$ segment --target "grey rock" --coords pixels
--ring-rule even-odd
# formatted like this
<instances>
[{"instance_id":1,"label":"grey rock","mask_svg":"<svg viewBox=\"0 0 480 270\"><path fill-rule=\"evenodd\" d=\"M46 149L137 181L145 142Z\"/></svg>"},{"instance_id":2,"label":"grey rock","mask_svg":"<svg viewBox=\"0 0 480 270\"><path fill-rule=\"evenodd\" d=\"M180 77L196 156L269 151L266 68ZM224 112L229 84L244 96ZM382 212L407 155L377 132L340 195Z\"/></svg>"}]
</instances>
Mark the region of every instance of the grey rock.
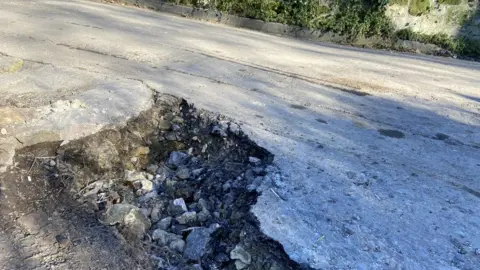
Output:
<instances>
[{"instance_id":1,"label":"grey rock","mask_svg":"<svg viewBox=\"0 0 480 270\"><path fill-rule=\"evenodd\" d=\"M188 168L182 167L181 169L180 167L178 171L177 171L175 176L180 179L185 180L189 178L190 178L190 170Z\"/></svg>"},{"instance_id":2,"label":"grey rock","mask_svg":"<svg viewBox=\"0 0 480 270\"><path fill-rule=\"evenodd\" d=\"M170 211L172 215L178 215L188 211L186 204L183 198L178 198L174 200L170 206Z\"/></svg>"},{"instance_id":3,"label":"grey rock","mask_svg":"<svg viewBox=\"0 0 480 270\"><path fill-rule=\"evenodd\" d=\"M200 206L200 210L209 210L208 202L205 199L201 198L198 201L198 205Z\"/></svg>"},{"instance_id":4,"label":"grey rock","mask_svg":"<svg viewBox=\"0 0 480 270\"><path fill-rule=\"evenodd\" d=\"M254 157L249 157L249 162L253 164L254 165L259 165L261 162L262 161L258 158Z\"/></svg>"},{"instance_id":5,"label":"grey rock","mask_svg":"<svg viewBox=\"0 0 480 270\"><path fill-rule=\"evenodd\" d=\"M5 128L1 128L0 133L2 135L7 135L8 133L6 129Z\"/></svg>"},{"instance_id":6,"label":"grey rock","mask_svg":"<svg viewBox=\"0 0 480 270\"><path fill-rule=\"evenodd\" d=\"M241 270L246 268L249 265L244 263L240 260L236 260L235 262L235 266L237 270Z\"/></svg>"},{"instance_id":7,"label":"grey rock","mask_svg":"<svg viewBox=\"0 0 480 270\"><path fill-rule=\"evenodd\" d=\"M138 161L138 157L132 157L131 156L130 161L132 164L136 164Z\"/></svg>"},{"instance_id":8,"label":"grey rock","mask_svg":"<svg viewBox=\"0 0 480 270\"><path fill-rule=\"evenodd\" d=\"M176 124L180 124L184 123L184 119L183 118L179 116L175 116L171 121L171 122Z\"/></svg>"},{"instance_id":9,"label":"grey rock","mask_svg":"<svg viewBox=\"0 0 480 270\"><path fill-rule=\"evenodd\" d=\"M241 134L240 133L240 129L241 130L239 125L235 123L230 123L229 126L229 131L237 135Z\"/></svg>"},{"instance_id":10,"label":"grey rock","mask_svg":"<svg viewBox=\"0 0 480 270\"><path fill-rule=\"evenodd\" d=\"M192 170L192 173L193 177L197 177L201 175L200 174L203 172L203 168L199 168L199 169Z\"/></svg>"},{"instance_id":11,"label":"grey rock","mask_svg":"<svg viewBox=\"0 0 480 270\"><path fill-rule=\"evenodd\" d=\"M151 219L152 222L155 223L159 221L161 216L162 212L163 205L160 203L156 203L152 208L150 215Z\"/></svg>"},{"instance_id":12,"label":"grey rock","mask_svg":"<svg viewBox=\"0 0 480 270\"><path fill-rule=\"evenodd\" d=\"M175 133L171 132L168 133L164 136L166 140L171 141L176 141L177 139L177 137Z\"/></svg>"},{"instance_id":13,"label":"grey rock","mask_svg":"<svg viewBox=\"0 0 480 270\"><path fill-rule=\"evenodd\" d=\"M171 217L168 217L161 219L158 224L157 227L162 230L166 230L170 227L173 220L173 218Z\"/></svg>"},{"instance_id":14,"label":"grey rock","mask_svg":"<svg viewBox=\"0 0 480 270\"><path fill-rule=\"evenodd\" d=\"M146 171L151 174L154 175L157 173L157 168L158 170L159 166L155 164L151 164L146 167Z\"/></svg>"},{"instance_id":15,"label":"grey rock","mask_svg":"<svg viewBox=\"0 0 480 270\"><path fill-rule=\"evenodd\" d=\"M145 194L150 192L154 190L154 187L153 182L145 179L140 181L141 185L141 187L140 189L142 194Z\"/></svg>"},{"instance_id":16,"label":"grey rock","mask_svg":"<svg viewBox=\"0 0 480 270\"><path fill-rule=\"evenodd\" d=\"M174 131L178 131L182 128L180 126L176 124L172 124L171 127L172 130Z\"/></svg>"},{"instance_id":17,"label":"grey rock","mask_svg":"<svg viewBox=\"0 0 480 270\"><path fill-rule=\"evenodd\" d=\"M175 152L171 152L168 159L166 163L167 166L176 168L177 167L178 167L184 163L188 156L187 154L182 152L174 151Z\"/></svg>"},{"instance_id":18,"label":"grey rock","mask_svg":"<svg viewBox=\"0 0 480 270\"><path fill-rule=\"evenodd\" d=\"M209 243L211 239L210 235L218 228L218 225L214 225L207 228L196 228L191 231L186 240L186 244L185 249L183 254L186 259L193 260L198 260L204 255L207 250Z\"/></svg>"},{"instance_id":19,"label":"grey rock","mask_svg":"<svg viewBox=\"0 0 480 270\"><path fill-rule=\"evenodd\" d=\"M226 137L228 136L226 130L227 129L222 127L218 125L212 128L212 134L218 135L222 137Z\"/></svg>"},{"instance_id":20,"label":"grey rock","mask_svg":"<svg viewBox=\"0 0 480 270\"><path fill-rule=\"evenodd\" d=\"M147 218L145 216L140 209L133 205L127 204L115 204L106 211L105 220L104 218L103 223L110 225L123 224L128 231L130 236L138 239L142 238L145 231L149 229L151 225L150 220Z\"/></svg>"},{"instance_id":21,"label":"grey rock","mask_svg":"<svg viewBox=\"0 0 480 270\"><path fill-rule=\"evenodd\" d=\"M176 251L180 253L183 253L184 248L186 244L184 240L180 239L178 239L173 241L169 244L169 248L172 250Z\"/></svg>"},{"instance_id":22,"label":"grey rock","mask_svg":"<svg viewBox=\"0 0 480 270\"><path fill-rule=\"evenodd\" d=\"M204 209L205 210L203 210L197 214L197 220L200 222L204 222L208 221L211 217L210 213L209 211Z\"/></svg>"},{"instance_id":23,"label":"grey rock","mask_svg":"<svg viewBox=\"0 0 480 270\"><path fill-rule=\"evenodd\" d=\"M238 260L247 265L251 263L251 256L239 243L230 253L230 258L236 260Z\"/></svg>"},{"instance_id":24,"label":"grey rock","mask_svg":"<svg viewBox=\"0 0 480 270\"><path fill-rule=\"evenodd\" d=\"M183 225L184 224L191 224L195 222L196 222L197 218L197 213L193 211L189 211L184 213L180 216L176 218L176 219L178 223Z\"/></svg>"},{"instance_id":25,"label":"grey rock","mask_svg":"<svg viewBox=\"0 0 480 270\"><path fill-rule=\"evenodd\" d=\"M158 125L159 129L163 130L167 130L169 129L171 124L170 123L170 122L164 119L160 119L158 123Z\"/></svg>"},{"instance_id":26,"label":"grey rock","mask_svg":"<svg viewBox=\"0 0 480 270\"><path fill-rule=\"evenodd\" d=\"M141 172L128 170L125 170L124 175L125 180L129 182L132 182L146 180L146 179L145 175Z\"/></svg>"},{"instance_id":27,"label":"grey rock","mask_svg":"<svg viewBox=\"0 0 480 270\"><path fill-rule=\"evenodd\" d=\"M181 239L181 237L175 234L171 233L165 231L160 229L157 229L153 231L152 235L152 239L157 241L158 244L163 246L168 245L173 241Z\"/></svg>"},{"instance_id":28,"label":"grey rock","mask_svg":"<svg viewBox=\"0 0 480 270\"><path fill-rule=\"evenodd\" d=\"M56 165L56 164L55 160L50 160L49 163L50 168L51 167L55 167Z\"/></svg>"}]
</instances>

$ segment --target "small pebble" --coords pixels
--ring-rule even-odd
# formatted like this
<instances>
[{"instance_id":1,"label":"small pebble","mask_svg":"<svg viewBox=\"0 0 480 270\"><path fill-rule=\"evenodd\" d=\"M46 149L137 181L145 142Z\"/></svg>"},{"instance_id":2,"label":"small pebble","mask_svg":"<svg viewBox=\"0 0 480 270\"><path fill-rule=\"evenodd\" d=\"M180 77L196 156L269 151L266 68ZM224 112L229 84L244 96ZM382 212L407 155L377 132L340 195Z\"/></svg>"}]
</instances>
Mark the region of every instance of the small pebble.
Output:
<instances>
[{"instance_id":1,"label":"small pebble","mask_svg":"<svg viewBox=\"0 0 480 270\"><path fill-rule=\"evenodd\" d=\"M49 165L51 167L55 167L56 166L56 162L54 160L50 160Z\"/></svg>"},{"instance_id":2,"label":"small pebble","mask_svg":"<svg viewBox=\"0 0 480 270\"><path fill-rule=\"evenodd\" d=\"M4 128L3 127L0 131L1 134L3 135L7 135L8 133L6 129Z\"/></svg>"}]
</instances>

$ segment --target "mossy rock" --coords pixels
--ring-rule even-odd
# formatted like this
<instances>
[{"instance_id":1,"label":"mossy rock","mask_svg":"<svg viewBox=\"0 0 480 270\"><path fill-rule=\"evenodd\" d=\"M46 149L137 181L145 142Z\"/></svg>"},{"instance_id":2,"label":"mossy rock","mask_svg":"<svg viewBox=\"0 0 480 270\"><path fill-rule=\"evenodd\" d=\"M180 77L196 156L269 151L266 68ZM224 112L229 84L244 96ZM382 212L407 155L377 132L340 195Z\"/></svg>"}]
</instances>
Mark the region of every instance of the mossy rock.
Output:
<instances>
[{"instance_id":1,"label":"mossy rock","mask_svg":"<svg viewBox=\"0 0 480 270\"><path fill-rule=\"evenodd\" d=\"M436 1L440 4L451 5L460 5L462 2L462 0L438 0Z\"/></svg>"},{"instance_id":2,"label":"mossy rock","mask_svg":"<svg viewBox=\"0 0 480 270\"><path fill-rule=\"evenodd\" d=\"M408 5L408 0L390 0L389 3L389 4L393 5L406 6Z\"/></svg>"},{"instance_id":3,"label":"mossy rock","mask_svg":"<svg viewBox=\"0 0 480 270\"><path fill-rule=\"evenodd\" d=\"M427 12L430 8L431 4L430 0L411 0L408 11L410 15L417 16L419 16Z\"/></svg>"}]
</instances>

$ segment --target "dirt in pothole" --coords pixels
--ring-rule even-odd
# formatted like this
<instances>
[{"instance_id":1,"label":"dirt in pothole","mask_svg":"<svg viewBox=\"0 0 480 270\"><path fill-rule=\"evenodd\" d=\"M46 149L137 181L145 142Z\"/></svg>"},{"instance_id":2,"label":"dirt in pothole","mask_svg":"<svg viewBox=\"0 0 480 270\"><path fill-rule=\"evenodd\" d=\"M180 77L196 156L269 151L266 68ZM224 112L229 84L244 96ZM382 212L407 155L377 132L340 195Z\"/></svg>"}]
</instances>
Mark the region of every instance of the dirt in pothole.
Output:
<instances>
[{"instance_id":1,"label":"dirt in pothole","mask_svg":"<svg viewBox=\"0 0 480 270\"><path fill-rule=\"evenodd\" d=\"M281 172L271 164L274 156L245 137L238 125L220 116L204 111L199 111L185 101L166 95L157 98L154 108L144 113L121 129L106 130L78 141L51 143L24 148L16 154L15 165L1 177L0 212L3 218L0 222L0 269L243 269L303 269L289 259L281 246L261 233L256 219L249 211L262 191L281 186Z\"/></svg>"}]
</instances>

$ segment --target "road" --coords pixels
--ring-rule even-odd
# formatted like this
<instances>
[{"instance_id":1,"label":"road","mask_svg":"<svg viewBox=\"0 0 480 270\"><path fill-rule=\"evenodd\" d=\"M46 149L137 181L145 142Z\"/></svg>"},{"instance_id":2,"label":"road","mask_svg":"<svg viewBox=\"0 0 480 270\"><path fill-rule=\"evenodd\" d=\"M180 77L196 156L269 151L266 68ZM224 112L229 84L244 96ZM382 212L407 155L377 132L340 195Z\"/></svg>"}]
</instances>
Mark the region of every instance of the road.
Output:
<instances>
[{"instance_id":1,"label":"road","mask_svg":"<svg viewBox=\"0 0 480 270\"><path fill-rule=\"evenodd\" d=\"M281 243L292 259L318 269L476 269L480 263L480 180L480 64L460 60L368 50L328 44L318 44L176 17L136 8L74 0L55 0L21 1L3 0L0 5L0 128L6 128L0 138L0 165L9 163L16 148L47 140L70 140L96 132L106 126L120 124L151 106L152 91L180 96L201 107L236 119L256 142L275 154L275 164L281 168L283 180L272 192L264 192L252 210L259 219L263 232Z\"/></svg>"}]
</instances>

